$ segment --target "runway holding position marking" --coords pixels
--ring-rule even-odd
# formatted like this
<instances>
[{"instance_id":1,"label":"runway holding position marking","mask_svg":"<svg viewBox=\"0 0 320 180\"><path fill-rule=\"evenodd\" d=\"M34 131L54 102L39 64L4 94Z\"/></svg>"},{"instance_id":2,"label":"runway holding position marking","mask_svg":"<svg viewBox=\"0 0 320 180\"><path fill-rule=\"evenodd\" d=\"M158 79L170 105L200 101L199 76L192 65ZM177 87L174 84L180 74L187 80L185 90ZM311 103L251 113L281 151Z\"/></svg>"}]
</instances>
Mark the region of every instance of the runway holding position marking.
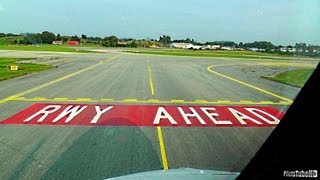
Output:
<instances>
[{"instance_id":1,"label":"runway holding position marking","mask_svg":"<svg viewBox=\"0 0 320 180\"><path fill-rule=\"evenodd\" d=\"M148 126L188 127L271 127L277 125L282 117L283 113L271 107L256 107L234 106L178 106L132 105L115 105L83 104L34 104L28 108L5 120L0 122L0 124L42 125L51 125L68 126L72 125L93 126Z\"/></svg>"}]
</instances>

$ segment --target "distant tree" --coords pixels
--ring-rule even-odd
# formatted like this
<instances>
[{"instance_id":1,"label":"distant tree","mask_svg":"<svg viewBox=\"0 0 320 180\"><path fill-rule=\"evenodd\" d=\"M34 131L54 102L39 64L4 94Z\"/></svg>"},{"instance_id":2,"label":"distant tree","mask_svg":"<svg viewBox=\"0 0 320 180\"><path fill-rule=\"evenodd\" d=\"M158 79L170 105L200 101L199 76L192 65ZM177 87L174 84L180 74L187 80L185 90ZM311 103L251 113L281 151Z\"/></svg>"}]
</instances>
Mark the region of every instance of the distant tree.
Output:
<instances>
[{"instance_id":1,"label":"distant tree","mask_svg":"<svg viewBox=\"0 0 320 180\"><path fill-rule=\"evenodd\" d=\"M94 41L98 41L98 42L102 41L102 38L100 37L92 37L91 39Z\"/></svg>"},{"instance_id":2,"label":"distant tree","mask_svg":"<svg viewBox=\"0 0 320 180\"><path fill-rule=\"evenodd\" d=\"M244 48L244 43L242 42L240 42L238 46L240 48Z\"/></svg>"},{"instance_id":3,"label":"distant tree","mask_svg":"<svg viewBox=\"0 0 320 180\"><path fill-rule=\"evenodd\" d=\"M112 48L113 47L116 47L118 40L119 39L115 36L110 36L109 39L111 43Z\"/></svg>"},{"instance_id":4,"label":"distant tree","mask_svg":"<svg viewBox=\"0 0 320 180\"><path fill-rule=\"evenodd\" d=\"M231 46L229 47L238 46L236 42L230 41L226 41L225 44L225 46Z\"/></svg>"},{"instance_id":5,"label":"distant tree","mask_svg":"<svg viewBox=\"0 0 320 180\"><path fill-rule=\"evenodd\" d=\"M24 38L20 40L19 43L20 44L28 44L28 43L25 38Z\"/></svg>"},{"instance_id":6,"label":"distant tree","mask_svg":"<svg viewBox=\"0 0 320 180\"><path fill-rule=\"evenodd\" d=\"M63 40L62 39L61 35L59 34L57 34L56 40L59 41Z\"/></svg>"},{"instance_id":7,"label":"distant tree","mask_svg":"<svg viewBox=\"0 0 320 180\"><path fill-rule=\"evenodd\" d=\"M171 43L172 41L171 42L171 37L170 36L162 35L164 36L160 36L159 42L165 44L166 45Z\"/></svg>"},{"instance_id":8,"label":"distant tree","mask_svg":"<svg viewBox=\"0 0 320 180\"><path fill-rule=\"evenodd\" d=\"M277 47L270 42L266 41L255 41L252 43L245 43L243 46L248 49L251 48L265 49L267 51L271 51L269 50L274 49Z\"/></svg>"},{"instance_id":9,"label":"distant tree","mask_svg":"<svg viewBox=\"0 0 320 180\"><path fill-rule=\"evenodd\" d=\"M125 41L132 41L134 39L132 38L123 38L118 40Z\"/></svg>"},{"instance_id":10,"label":"distant tree","mask_svg":"<svg viewBox=\"0 0 320 180\"><path fill-rule=\"evenodd\" d=\"M105 37L102 41L101 45L107 47L116 47L118 40L119 39L115 36L111 36L109 37Z\"/></svg>"},{"instance_id":11,"label":"distant tree","mask_svg":"<svg viewBox=\"0 0 320 180\"><path fill-rule=\"evenodd\" d=\"M69 37L67 36L63 36L61 37L62 41L67 42L69 39Z\"/></svg>"},{"instance_id":12,"label":"distant tree","mask_svg":"<svg viewBox=\"0 0 320 180\"><path fill-rule=\"evenodd\" d=\"M207 44L212 45L218 45L222 46L237 47L238 45L238 44L232 41L215 41L211 42L208 42L205 44L209 45Z\"/></svg>"},{"instance_id":13,"label":"distant tree","mask_svg":"<svg viewBox=\"0 0 320 180\"><path fill-rule=\"evenodd\" d=\"M307 47L306 43L296 43L295 46L295 48L305 50Z\"/></svg>"},{"instance_id":14,"label":"distant tree","mask_svg":"<svg viewBox=\"0 0 320 180\"><path fill-rule=\"evenodd\" d=\"M130 44L130 47L134 48L138 47L138 45L136 41L132 41Z\"/></svg>"},{"instance_id":15,"label":"distant tree","mask_svg":"<svg viewBox=\"0 0 320 180\"><path fill-rule=\"evenodd\" d=\"M9 33L6 35L7 37L18 36L17 34Z\"/></svg>"},{"instance_id":16,"label":"distant tree","mask_svg":"<svg viewBox=\"0 0 320 180\"><path fill-rule=\"evenodd\" d=\"M87 43L100 44L100 43L102 40L102 38L98 37L87 37L86 42Z\"/></svg>"},{"instance_id":17,"label":"distant tree","mask_svg":"<svg viewBox=\"0 0 320 180\"><path fill-rule=\"evenodd\" d=\"M41 40L40 38L40 40L35 38L35 36L31 34L26 34L28 35L25 35L23 39L20 43L21 44L37 44L39 42L40 44Z\"/></svg>"},{"instance_id":18,"label":"distant tree","mask_svg":"<svg viewBox=\"0 0 320 180\"><path fill-rule=\"evenodd\" d=\"M185 42L188 43L192 43L193 44L195 42L193 38L189 39L188 37Z\"/></svg>"},{"instance_id":19,"label":"distant tree","mask_svg":"<svg viewBox=\"0 0 320 180\"><path fill-rule=\"evenodd\" d=\"M46 31L45 31L41 33L40 38L42 41L42 43L51 44L55 39L56 41L56 37L54 33Z\"/></svg>"},{"instance_id":20,"label":"distant tree","mask_svg":"<svg viewBox=\"0 0 320 180\"><path fill-rule=\"evenodd\" d=\"M109 40L105 39L104 39L101 43L102 46L107 47L111 47L111 42Z\"/></svg>"},{"instance_id":21,"label":"distant tree","mask_svg":"<svg viewBox=\"0 0 320 180\"><path fill-rule=\"evenodd\" d=\"M194 42L195 44L194 39L187 38L185 39L178 40L174 40L171 42L182 43L189 43L194 44ZM206 42L208 43L210 42ZM207 45L208 45L209 44L207 44Z\"/></svg>"},{"instance_id":22,"label":"distant tree","mask_svg":"<svg viewBox=\"0 0 320 180\"><path fill-rule=\"evenodd\" d=\"M6 34L4 33L0 33L0 37L6 37Z\"/></svg>"},{"instance_id":23,"label":"distant tree","mask_svg":"<svg viewBox=\"0 0 320 180\"><path fill-rule=\"evenodd\" d=\"M87 36L84 34L82 34L81 37L83 39L87 39Z\"/></svg>"},{"instance_id":24,"label":"distant tree","mask_svg":"<svg viewBox=\"0 0 320 180\"><path fill-rule=\"evenodd\" d=\"M42 36L42 34L38 33L34 34L36 33L27 33L23 34L23 40L20 40L20 44L38 44L43 43Z\"/></svg>"},{"instance_id":25,"label":"distant tree","mask_svg":"<svg viewBox=\"0 0 320 180\"><path fill-rule=\"evenodd\" d=\"M71 36L70 40L73 41L80 41L80 38L79 37L75 35L76 36Z\"/></svg>"}]
</instances>

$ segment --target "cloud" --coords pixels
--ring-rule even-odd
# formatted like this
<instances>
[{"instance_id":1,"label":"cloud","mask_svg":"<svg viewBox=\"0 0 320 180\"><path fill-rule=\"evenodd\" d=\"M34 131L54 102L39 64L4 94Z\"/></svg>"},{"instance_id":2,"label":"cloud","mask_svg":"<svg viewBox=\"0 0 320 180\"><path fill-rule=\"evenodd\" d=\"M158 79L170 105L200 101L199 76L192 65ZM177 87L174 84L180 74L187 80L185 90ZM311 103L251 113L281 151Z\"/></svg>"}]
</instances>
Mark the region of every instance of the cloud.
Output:
<instances>
[{"instance_id":1,"label":"cloud","mask_svg":"<svg viewBox=\"0 0 320 180\"><path fill-rule=\"evenodd\" d=\"M261 16L264 15L264 11L261 9L257 9L256 14Z\"/></svg>"},{"instance_id":2,"label":"cloud","mask_svg":"<svg viewBox=\"0 0 320 180\"><path fill-rule=\"evenodd\" d=\"M112 4L117 3L117 1L111 0L102 0L102 2L108 4Z\"/></svg>"},{"instance_id":3,"label":"cloud","mask_svg":"<svg viewBox=\"0 0 320 180\"><path fill-rule=\"evenodd\" d=\"M3 5L0 4L0 12L1 12L5 11L5 7L4 9Z\"/></svg>"},{"instance_id":4,"label":"cloud","mask_svg":"<svg viewBox=\"0 0 320 180\"><path fill-rule=\"evenodd\" d=\"M127 17L123 16L121 16L120 19L121 23L125 24L129 22L129 19Z\"/></svg>"}]
</instances>

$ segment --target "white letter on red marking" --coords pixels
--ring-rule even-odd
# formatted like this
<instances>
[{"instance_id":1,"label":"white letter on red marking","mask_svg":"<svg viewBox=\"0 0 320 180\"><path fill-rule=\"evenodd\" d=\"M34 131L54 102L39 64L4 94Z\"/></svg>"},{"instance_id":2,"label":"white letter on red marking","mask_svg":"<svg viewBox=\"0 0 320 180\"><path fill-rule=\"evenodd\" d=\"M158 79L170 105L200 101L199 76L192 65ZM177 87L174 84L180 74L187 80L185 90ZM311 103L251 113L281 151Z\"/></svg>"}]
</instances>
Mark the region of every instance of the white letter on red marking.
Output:
<instances>
[{"instance_id":1,"label":"white letter on red marking","mask_svg":"<svg viewBox=\"0 0 320 180\"><path fill-rule=\"evenodd\" d=\"M190 107L188 108L193 112L191 113L185 113L181 107L178 107L178 109L184 120L185 120L186 124L190 125L192 124L188 117L196 117L202 125L205 125L206 123L195 110L194 108Z\"/></svg>"},{"instance_id":2,"label":"white letter on red marking","mask_svg":"<svg viewBox=\"0 0 320 180\"><path fill-rule=\"evenodd\" d=\"M158 125L160 124L160 120L164 118L168 119L169 120L171 124L176 125L177 123L169 113L162 107L158 107L157 113L154 119L154 120L153 124Z\"/></svg>"},{"instance_id":3,"label":"white letter on red marking","mask_svg":"<svg viewBox=\"0 0 320 180\"><path fill-rule=\"evenodd\" d=\"M210 113L207 111L215 111L216 109L212 107L200 107L200 108L210 119L211 120L212 120L214 124L232 124L232 122L227 120L221 120L219 121L214 118L215 117L219 116L219 114L215 113Z\"/></svg>"},{"instance_id":4,"label":"white letter on red marking","mask_svg":"<svg viewBox=\"0 0 320 180\"><path fill-rule=\"evenodd\" d=\"M92 120L91 119L91 124L93 124L97 123L101 116L103 114L113 108L113 106L110 106L101 111L100 107L99 106L95 106L96 114Z\"/></svg>"},{"instance_id":5,"label":"white letter on red marking","mask_svg":"<svg viewBox=\"0 0 320 180\"><path fill-rule=\"evenodd\" d=\"M243 120L247 119L245 120L249 120L257 124L262 124L262 123L242 113L232 108L228 108L231 113L238 119L241 124L248 124Z\"/></svg>"},{"instance_id":6,"label":"white letter on red marking","mask_svg":"<svg viewBox=\"0 0 320 180\"><path fill-rule=\"evenodd\" d=\"M279 124L280 120L276 117L266 112L259 109L253 108L245 108L245 109L258 117L262 120L270 124ZM274 120L275 121L271 121L259 114L257 112L259 112L268 116ZM256 112L254 111L258 111Z\"/></svg>"},{"instance_id":7,"label":"white letter on red marking","mask_svg":"<svg viewBox=\"0 0 320 180\"><path fill-rule=\"evenodd\" d=\"M71 121L72 119L86 108L88 107L86 106L84 106L79 109L80 106L78 105L74 107L72 106L74 105L69 105L63 112L52 121L54 123L58 121L65 116L69 114L70 114L65 121L65 123L67 123Z\"/></svg>"},{"instance_id":8,"label":"white letter on red marking","mask_svg":"<svg viewBox=\"0 0 320 180\"><path fill-rule=\"evenodd\" d=\"M49 114L54 112L61 108L61 105L49 105L47 106L33 115L23 121L26 122L31 121L32 119L41 114L44 114L40 117L42 118L39 118L37 122L42 122Z\"/></svg>"}]
</instances>

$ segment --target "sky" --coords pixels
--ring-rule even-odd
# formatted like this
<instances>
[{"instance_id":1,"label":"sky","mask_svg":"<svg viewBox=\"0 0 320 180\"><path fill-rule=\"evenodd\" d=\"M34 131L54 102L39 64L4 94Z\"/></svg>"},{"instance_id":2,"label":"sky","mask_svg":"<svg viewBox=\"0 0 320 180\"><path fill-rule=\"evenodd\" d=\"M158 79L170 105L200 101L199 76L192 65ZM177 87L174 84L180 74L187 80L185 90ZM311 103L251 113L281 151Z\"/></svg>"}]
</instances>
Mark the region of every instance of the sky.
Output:
<instances>
[{"instance_id":1,"label":"sky","mask_svg":"<svg viewBox=\"0 0 320 180\"><path fill-rule=\"evenodd\" d=\"M121 38L148 38L157 39L161 35L169 35L173 39L178 39L193 38L199 42L228 40L238 42L249 42L266 40L278 45L285 45L294 44L298 42L304 42L309 44L320 45L320 0L23 0L0 0L0 32L24 33L29 32L33 33L37 32L48 31L65 35L78 35L85 34L88 36L98 36L102 37L115 35Z\"/></svg>"}]
</instances>

